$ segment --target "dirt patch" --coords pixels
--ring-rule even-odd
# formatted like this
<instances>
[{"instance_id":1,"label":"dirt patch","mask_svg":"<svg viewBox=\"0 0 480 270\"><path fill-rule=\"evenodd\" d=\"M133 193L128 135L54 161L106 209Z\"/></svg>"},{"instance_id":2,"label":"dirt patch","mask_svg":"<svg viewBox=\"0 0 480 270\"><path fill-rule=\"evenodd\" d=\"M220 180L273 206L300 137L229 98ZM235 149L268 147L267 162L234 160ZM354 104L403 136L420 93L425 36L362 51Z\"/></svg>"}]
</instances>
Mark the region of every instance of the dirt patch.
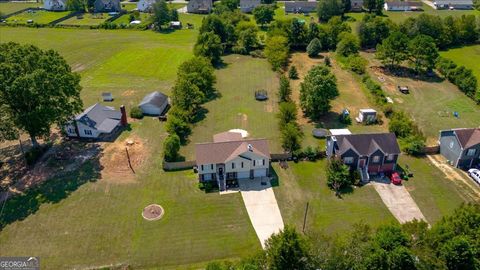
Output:
<instances>
[{"instance_id":1,"label":"dirt patch","mask_svg":"<svg viewBox=\"0 0 480 270\"><path fill-rule=\"evenodd\" d=\"M121 94L121 95L125 97L127 97L132 96L136 94L136 91L134 90L127 90L125 91Z\"/></svg>"},{"instance_id":2,"label":"dirt patch","mask_svg":"<svg viewBox=\"0 0 480 270\"><path fill-rule=\"evenodd\" d=\"M101 155L101 145L97 143L89 143L59 139L53 142L53 144L50 148L36 163L33 167L27 167L21 154L14 155L9 159L3 161L8 165L2 166L2 170L7 170L2 172L2 185L9 187L8 191L0 193L0 202L7 196L7 193L14 194L21 194L30 188L38 185L49 179L76 171L88 160L98 160Z\"/></svg>"},{"instance_id":3,"label":"dirt patch","mask_svg":"<svg viewBox=\"0 0 480 270\"><path fill-rule=\"evenodd\" d=\"M148 156L148 151L143 140L136 136L132 136L124 140L119 140L106 146L104 150L104 154L100 161L103 168L101 173L102 181L115 184L123 184L135 182L135 174L142 166Z\"/></svg>"},{"instance_id":4,"label":"dirt patch","mask_svg":"<svg viewBox=\"0 0 480 270\"><path fill-rule=\"evenodd\" d=\"M431 163L442 171L448 179L452 181L458 185L467 186L471 192L471 197L476 201L480 201L480 189L473 180L470 179L468 175L464 172L452 167L451 165L447 164L446 160L442 156L438 155L427 155L427 156Z\"/></svg>"},{"instance_id":5,"label":"dirt patch","mask_svg":"<svg viewBox=\"0 0 480 270\"><path fill-rule=\"evenodd\" d=\"M77 63L79 64L75 64L72 68L72 71L75 72L80 72L84 70L85 69L85 65L83 64Z\"/></svg>"},{"instance_id":6,"label":"dirt patch","mask_svg":"<svg viewBox=\"0 0 480 270\"><path fill-rule=\"evenodd\" d=\"M156 204L151 204L144 208L142 212L142 216L145 220L152 221L161 219L163 216L165 211L164 210L160 205Z\"/></svg>"},{"instance_id":7,"label":"dirt patch","mask_svg":"<svg viewBox=\"0 0 480 270\"><path fill-rule=\"evenodd\" d=\"M265 104L265 111L270 113L273 112L273 105L271 104Z\"/></svg>"}]
</instances>

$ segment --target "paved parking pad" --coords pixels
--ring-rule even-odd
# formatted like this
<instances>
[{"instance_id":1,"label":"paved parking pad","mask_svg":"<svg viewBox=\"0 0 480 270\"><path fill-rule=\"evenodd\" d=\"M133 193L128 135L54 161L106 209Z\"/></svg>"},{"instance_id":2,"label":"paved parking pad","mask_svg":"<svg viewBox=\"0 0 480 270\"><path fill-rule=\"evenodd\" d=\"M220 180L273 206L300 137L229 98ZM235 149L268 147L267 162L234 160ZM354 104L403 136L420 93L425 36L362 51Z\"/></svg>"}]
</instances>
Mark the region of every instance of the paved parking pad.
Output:
<instances>
[{"instance_id":1,"label":"paved parking pad","mask_svg":"<svg viewBox=\"0 0 480 270\"><path fill-rule=\"evenodd\" d=\"M415 219L420 220L427 221L419 208L409 193L403 185L396 185L387 183L372 181L372 184L384 203L397 220L401 223L405 223L411 221Z\"/></svg>"},{"instance_id":2,"label":"paved parking pad","mask_svg":"<svg viewBox=\"0 0 480 270\"><path fill-rule=\"evenodd\" d=\"M265 248L265 242L273 233L277 233L284 228L284 223L272 188L268 178L257 178L255 179L247 179L239 180L239 185L241 194L250 219L263 248Z\"/></svg>"}]
</instances>

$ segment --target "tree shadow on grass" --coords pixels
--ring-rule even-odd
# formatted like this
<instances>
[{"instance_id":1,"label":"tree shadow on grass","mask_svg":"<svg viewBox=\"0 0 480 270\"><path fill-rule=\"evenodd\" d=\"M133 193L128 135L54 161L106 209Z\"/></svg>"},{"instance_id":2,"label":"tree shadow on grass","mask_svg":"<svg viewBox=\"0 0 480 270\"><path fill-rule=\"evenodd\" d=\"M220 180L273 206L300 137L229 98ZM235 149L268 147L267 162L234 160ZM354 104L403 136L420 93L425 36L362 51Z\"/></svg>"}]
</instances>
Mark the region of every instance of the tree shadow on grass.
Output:
<instances>
[{"instance_id":1,"label":"tree shadow on grass","mask_svg":"<svg viewBox=\"0 0 480 270\"><path fill-rule=\"evenodd\" d=\"M99 147L97 153L83 164L76 170L72 172L65 171L55 177L48 179L37 185L26 190L23 194L15 195L10 194L4 202L3 209L0 213L0 231L6 226L16 221L23 220L32 214L36 213L42 204L49 203L57 203L66 198L84 184L97 181L100 177L100 172L103 168L100 164L101 153L100 146L96 144L95 147Z\"/></svg>"},{"instance_id":2,"label":"tree shadow on grass","mask_svg":"<svg viewBox=\"0 0 480 270\"><path fill-rule=\"evenodd\" d=\"M393 68L383 67L377 67L386 75L403 78L408 78L413 80L417 80L426 82L435 83L440 83L444 81L445 79L439 76L435 73L429 74L431 75L425 74L417 74L412 68L401 66Z\"/></svg>"}]
</instances>

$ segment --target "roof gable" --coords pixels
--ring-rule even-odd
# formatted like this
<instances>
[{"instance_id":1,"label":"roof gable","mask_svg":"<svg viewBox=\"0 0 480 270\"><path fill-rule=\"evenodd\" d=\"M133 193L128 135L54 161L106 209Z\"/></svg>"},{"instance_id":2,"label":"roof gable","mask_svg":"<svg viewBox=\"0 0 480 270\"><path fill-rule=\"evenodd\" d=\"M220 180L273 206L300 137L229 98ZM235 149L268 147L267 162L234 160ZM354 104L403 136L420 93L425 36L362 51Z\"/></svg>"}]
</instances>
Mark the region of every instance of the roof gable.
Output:
<instances>
[{"instance_id":1,"label":"roof gable","mask_svg":"<svg viewBox=\"0 0 480 270\"><path fill-rule=\"evenodd\" d=\"M111 130L111 126L114 125L114 128L118 124L121 118L121 112L116 110L112 107L104 106L98 103L96 103L88 108L83 112L75 117L75 120L81 122L89 127L97 129L106 131Z\"/></svg>"},{"instance_id":2,"label":"roof gable","mask_svg":"<svg viewBox=\"0 0 480 270\"><path fill-rule=\"evenodd\" d=\"M341 135L335 136L338 144L339 150L340 155L345 152L349 149L353 150L361 156L369 156L373 153L378 150L385 154L400 154L400 150L395 134L391 133L376 133L374 134L363 134Z\"/></svg>"},{"instance_id":3,"label":"roof gable","mask_svg":"<svg viewBox=\"0 0 480 270\"><path fill-rule=\"evenodd\" d=\"M140 106L148 104L160 107L166 103L164 102L168 102L168 96L160 92L156 91L145 96L142 100L139 105Z\"/></svg>"},{"instance_id":4,"label":"roof gable","mask_svg":"<svg viewBox=\"0 0 480 270\"><path fill-rule=\"evenodd\" d=\"M224 163L235 158L239 156L245 156L245 153L249 151L248 145L252 145L252 151L254 154L262 156L266 158L270 158L270 154L268 145L268 141L264 139L252 139L250 140L228 141L221 142L205 143L196 144L196 160L197 164L209 164Z\"/></svg>"},{"instance_id":5,"label":"roof gable","mask_svg":"<svg viewBox=\"0 0 480 270\"><path fill-rule=\"evenodd\" d=\"M480 144L480 128L465 128L463 129L454 129L455 134L460 144L464 149L469 148L478 144Z\"/></svg>"}]
</instances>

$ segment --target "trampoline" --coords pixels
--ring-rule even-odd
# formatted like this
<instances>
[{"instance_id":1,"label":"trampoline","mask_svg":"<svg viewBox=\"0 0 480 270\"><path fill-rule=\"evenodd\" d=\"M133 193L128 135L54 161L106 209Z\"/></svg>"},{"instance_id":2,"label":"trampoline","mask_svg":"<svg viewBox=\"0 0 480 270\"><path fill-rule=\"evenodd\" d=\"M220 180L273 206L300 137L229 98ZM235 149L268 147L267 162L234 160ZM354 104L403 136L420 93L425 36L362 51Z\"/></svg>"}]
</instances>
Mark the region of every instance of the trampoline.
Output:
<instances>
[{"instance_id":1,"label":"trampoline","mask_svg":"<svg viewBox=\"0 0 480 270\"><path fill-rule=\"evenodd\" d=\"M328 130L320 128L316 128L318 129L313 129L312 131L312 135L317 138L324 138L329 134L328 131Z\"/></svg>"}]
</instances>

